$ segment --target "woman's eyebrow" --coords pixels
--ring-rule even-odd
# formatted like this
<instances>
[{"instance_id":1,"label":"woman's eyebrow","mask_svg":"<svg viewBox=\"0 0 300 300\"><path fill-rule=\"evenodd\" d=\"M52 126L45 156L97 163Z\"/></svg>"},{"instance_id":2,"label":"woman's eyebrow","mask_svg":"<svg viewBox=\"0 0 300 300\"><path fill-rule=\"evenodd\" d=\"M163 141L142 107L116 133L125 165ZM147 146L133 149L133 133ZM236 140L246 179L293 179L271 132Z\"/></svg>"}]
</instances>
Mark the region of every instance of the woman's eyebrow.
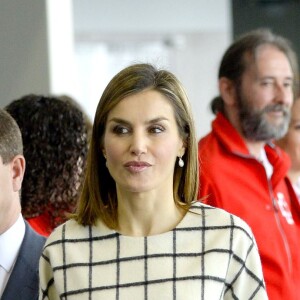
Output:
<instances>
[{"instance_id":1,"label":"woman's eyebrow","mask_svg":"<svg viewBox=\"0 0 300 300\"><path fill-rule=\"evenodd\" d=\"M156 123L162 121L169 121L169 119L165 117L157 117L153 119L151 119L145 123L153 124L151 123Z\"/></svg>"},{"instance_id":2,"label":"woman's eyebrow","mask_svg":"<svg viewBox=\"0 0 300 300\"><path fill-rule=\"evenodd\" d=\"M120 118L112 118L107 121L108 123L111 122L117 123L121 124L130 125L130 122Z\"/></svg>"},{"instance_id":3,"label":"woman's eyebrow","mask_svg":"<svg viewBox=\"0 0 300 300\"><path fill-rule=\"evenodd\" d=\"M109 119L108 122L112 122L120 124L130 125L131 123L131 122L121 118L114 117L114 118ZM159 117L157 117L146 121L145 123L147 124L151 124L156 123L162 121L169 121L169 119L165 117L161 116Z\"/></svg>"}]
</instances>

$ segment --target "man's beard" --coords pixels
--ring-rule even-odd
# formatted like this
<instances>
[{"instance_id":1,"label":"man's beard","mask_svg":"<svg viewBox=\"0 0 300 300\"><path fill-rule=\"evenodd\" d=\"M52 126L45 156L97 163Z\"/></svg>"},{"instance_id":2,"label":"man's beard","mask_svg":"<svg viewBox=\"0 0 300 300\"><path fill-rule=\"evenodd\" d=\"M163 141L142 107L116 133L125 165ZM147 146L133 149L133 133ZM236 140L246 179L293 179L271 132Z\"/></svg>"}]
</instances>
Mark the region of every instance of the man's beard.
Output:
<instances>
[{"instance_id":1,"label":"man's beard","mask_svg":"<svg viewBox=\"0 0 300 300\"><path fill-rule=\"evenodd\" d=\"M260 110L255 109L244 95L238 93L239 116L242 132L244 136L247 140L258 141L266 141L275 140L280 138L284 136L288 129L289 124L290 120L290 109L286 106L282 104L271 104L267 106ZM273 124L266 118L266 113L273 111L282 111L282 122L277 125Z\"/></svg>"}]
</instances>

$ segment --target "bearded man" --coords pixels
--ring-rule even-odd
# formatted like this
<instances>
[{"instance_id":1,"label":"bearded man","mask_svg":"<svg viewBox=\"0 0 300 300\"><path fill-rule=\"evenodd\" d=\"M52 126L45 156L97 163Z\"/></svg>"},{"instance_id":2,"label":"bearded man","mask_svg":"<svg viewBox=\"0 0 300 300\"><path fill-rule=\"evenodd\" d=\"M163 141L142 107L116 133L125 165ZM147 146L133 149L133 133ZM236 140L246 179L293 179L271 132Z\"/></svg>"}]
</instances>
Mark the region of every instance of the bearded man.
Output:
<instances>
[{"instance_id":1,"label":"bearded man","mask_svg":"<svg viewBox=\"0 0 300 300\"><path fill-rule=\"evenodd\" d=\"M289 160L287 154L273 144L274 140L281 138L287 131L290 118L290 112L298 82L298 69L296 56L288 41L284 38L264 29L259 29L245 34L229 46L222 59L219 71L219 89L220 95L212 100L211 108L216 117L212 123L212 131L199 141L200 179L199 199L205 203L222 208L240 217L248 223L252 229L256 240L261 258L268 296L271 300L291 299L299 299L300 291L300 207L287 175Z\"/></svg>"}]
</instances>

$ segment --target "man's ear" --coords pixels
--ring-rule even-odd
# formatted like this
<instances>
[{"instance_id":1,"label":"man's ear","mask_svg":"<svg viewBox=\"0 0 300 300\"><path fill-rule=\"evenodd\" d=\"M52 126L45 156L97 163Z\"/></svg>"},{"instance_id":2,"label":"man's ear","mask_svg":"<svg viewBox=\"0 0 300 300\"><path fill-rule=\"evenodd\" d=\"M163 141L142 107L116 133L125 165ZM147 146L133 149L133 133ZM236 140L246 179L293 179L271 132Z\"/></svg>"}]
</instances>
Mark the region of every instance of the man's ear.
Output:
<instances>
[{"instance_id":1,"label":"man's ear","mask_svg":"<svg viewBox=\"0 0 300 300\"><path fill-rule=\"evenodd\" d=\"M232 80L229 79L225 77L221 77L219 80L219 90L222 97L222 98L227 106L234 106L236 103L236 89L235 85Z\"/></svg>"},{"instance_id":2,"label":"man's ear","mask_svg":"<svg viewBox=\"0 0 300 300\"><path fill-rule=\"evenodd\" d=\"M16 192L21 190L23 178L24 178L25 168L26 165L24 156L20 155L18 155L14 157L11 163L12 178L13 186L14 191Z\"/></svg>"}]
</instances>

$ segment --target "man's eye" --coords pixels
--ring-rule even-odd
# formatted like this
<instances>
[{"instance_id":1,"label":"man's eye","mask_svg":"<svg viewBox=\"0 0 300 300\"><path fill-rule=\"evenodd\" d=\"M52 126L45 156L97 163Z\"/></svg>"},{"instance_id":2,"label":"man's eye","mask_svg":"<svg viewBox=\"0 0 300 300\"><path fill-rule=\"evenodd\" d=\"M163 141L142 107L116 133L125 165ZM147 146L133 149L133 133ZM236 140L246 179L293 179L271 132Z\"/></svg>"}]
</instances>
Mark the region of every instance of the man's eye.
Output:
<instances>
[{"instance_id":1,"label":"man's eye","mask_svg":"<svg viewBox=\"0 0 300 300\"><path fill-rule=\"evenodd\" d=\"M113 132L118 135L126 134L130 131L129 130L127 127L119 125L118 125L113 128Z\"/></svg>"},{"instance_id":2,"label":"man's eye","mask_svg":"<svg viewBox=\"0 0 300 300\"><path fill-rule=\"evenodd\" d=\"M292 83L290 82L285 82L284 85L284 87L289 87L287 88L292 87Z\"/></svg>"},{"instance_id":3,"label":"man's eye","mask_svg":"<svg viewBox=\"0 0 300 300\"><path fill-rule=\"evenodd\" d=\"M273 82L271 81L263 81L262 84L264 86L269 86L273 85Z\"/></svg>"}]
</instances>

